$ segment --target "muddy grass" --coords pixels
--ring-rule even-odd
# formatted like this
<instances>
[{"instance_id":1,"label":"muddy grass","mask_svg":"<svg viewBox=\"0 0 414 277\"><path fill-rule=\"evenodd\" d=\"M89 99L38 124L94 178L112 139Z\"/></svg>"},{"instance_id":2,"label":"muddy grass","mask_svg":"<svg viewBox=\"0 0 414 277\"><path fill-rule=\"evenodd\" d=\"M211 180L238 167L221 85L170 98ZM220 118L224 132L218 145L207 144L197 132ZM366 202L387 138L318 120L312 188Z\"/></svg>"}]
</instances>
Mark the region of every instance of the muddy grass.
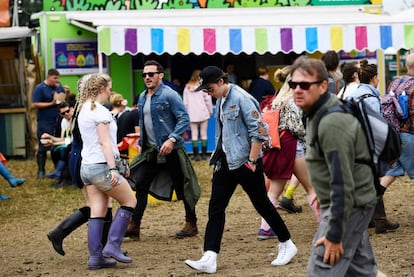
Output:
<instances>
[{"instance_id":1,"label":"muddy grass","mask_svg":"<svg viewBox=\"0 0 414 277\"><path fill-rule=\"evenodd\" d=\"M132 264L118 264L116 268L93 271L87 270L87 226L85 225L73 232L64 242L65 257L54 252L46 236L47 232L53 228L66 216L79 207L83 206L83 198L80 190L68 188L55 189L50 186L51 181L47 180L37 181L36 176L36 162L30 160L11 160L8 166L16 176L29 179L23 186L13 189L1 178L0 192L13 198L9 201L0 201L0 276L196 276L200 275L185 265L184 260L189 258L197 259L201 256L210 190L211 169L206 162L195 163L202 189L202 196L197 206L199 233L196 237L179 240L174 238L174 234L184 225L184 211L182 202L165 202L148 206L143 219L140 241L125 240L122 246L134 260ZM217 276L306 276L306 267L313 235L317 227L317 223L306 203L306 195L302 187L296 191L297 203L304 206L304 211L300 214L290 214L280 211L291 232L293 240L298 247L298 254L289 265L281 267L272 267L270 263L277 253L277 240L258 241L256 237L260 222L260 218L253 208L244 192L239 188L233 197L227 211L227 218L221 252L218 258ZM395 232L376 236L370 228L370 235L380 269L390 276L414 276L414 208L412 204L414 197L413 182L406 178L400 178L385 194L385 203L389 218L398 220L402 226ZM53 169L49 160L48 169Z\"/></svg>"}]
</instances>

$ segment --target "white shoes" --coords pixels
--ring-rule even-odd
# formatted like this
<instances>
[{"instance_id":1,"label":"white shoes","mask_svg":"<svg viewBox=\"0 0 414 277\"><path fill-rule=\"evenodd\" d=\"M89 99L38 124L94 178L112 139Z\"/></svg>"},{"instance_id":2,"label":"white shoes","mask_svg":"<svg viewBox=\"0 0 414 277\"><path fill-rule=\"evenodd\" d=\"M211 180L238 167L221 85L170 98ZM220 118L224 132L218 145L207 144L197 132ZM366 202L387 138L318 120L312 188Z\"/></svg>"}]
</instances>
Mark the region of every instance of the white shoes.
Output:
<instances>
[{"instance_id":1,"label":"white shoes","mask_svg":"<svg viewBox=\"0 0 414 277\"><path fill-rule=\"evenodd\" d=\"M198 271L206 273L216 273L217 266L216 262L217 258L217 253L209 250L205 252L201 259L197 261L189 260L185 260L185 264Z\"/></svg>"},{"instance_id":2,"label":"white shoes","mask_svg":"<svg viewBox=\"0 0 414 277\"><path fill-rule=\"evenodd\" d=\"M288 264L297 253L297 248L290 238L289 240L279 243L278 250L278 255L276 259L271 262L272 267L273 266L279 266Z\"/></svg>"}]
</instances>

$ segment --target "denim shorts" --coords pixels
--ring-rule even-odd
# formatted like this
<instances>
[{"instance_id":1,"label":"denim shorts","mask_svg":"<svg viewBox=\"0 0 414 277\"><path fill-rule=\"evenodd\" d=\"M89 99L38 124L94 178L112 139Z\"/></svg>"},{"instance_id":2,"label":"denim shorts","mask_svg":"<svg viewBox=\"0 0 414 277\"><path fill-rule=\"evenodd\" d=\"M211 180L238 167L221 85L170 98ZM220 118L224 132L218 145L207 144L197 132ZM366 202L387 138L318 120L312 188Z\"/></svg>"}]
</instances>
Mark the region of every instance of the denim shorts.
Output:
<instances>
[{"instance_id":1,"label":"denim shorts","mask_svg":"<svg viewBox=\"0 0 414 277\"><path fill-rule=\"evenodd\" d=\"M386 172L385 176L404 176L406 171L410 179L414 179L414 134L406 133L400 133L400 137L402 142L402 151L399 160Z\"/></svg>"},{"instance_id":2,"label":"denim shorts","mask_svg":"<svg viewBox=\"0 0 414 277\"><path fill-rule=\"evenodd\" d=\"M305 155L305 151L303 146L301 142L298 140L297 139L296 154L296 158L299 158L304 156Z\"/></svg>"},{"instance_id":3,"label":"denim shorts","mask_svg":"<svg viewBox=\"0 0 414 277\"><path fill-rule=\"evenodd\" d=\"M111 174L109 171L108 165L105 163L98 164L81 164L80 174L83 182L86 186L90 185L94 185L100 190L104 192L109 190L113 188L111 184ZM119 174L118 185L122 183L124 180L123 176Z\"/></svg>"}]
</instances>

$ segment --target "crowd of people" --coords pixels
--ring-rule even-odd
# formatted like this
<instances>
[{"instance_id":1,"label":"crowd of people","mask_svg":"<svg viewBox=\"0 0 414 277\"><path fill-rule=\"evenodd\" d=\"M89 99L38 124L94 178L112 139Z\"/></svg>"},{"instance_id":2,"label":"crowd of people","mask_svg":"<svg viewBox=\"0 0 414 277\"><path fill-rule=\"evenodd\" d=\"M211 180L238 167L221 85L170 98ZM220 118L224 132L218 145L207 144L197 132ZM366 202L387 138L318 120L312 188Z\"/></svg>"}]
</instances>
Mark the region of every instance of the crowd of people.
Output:
<instances>
[{"instance_id":1,"label":"crowd of people","mask_svg":"<svg viewBox=\"0 0 414 277\"><path fill-rule=\"evenodd\" d=\"M319 59L300 57L291 65L275 72L275 80L283 83L279 91L273 88L266 68L258 67L259 76L247 91L231 81L229 74L214 65L195 70L184 88L183 97L163 82L164 68L158 61L150 60L145 63L142 75L146 88L134 101L132 110L126 109L127 101L119 94L112 92L112 80L107 74L99 73L85 75L78 81L77 100L60 86L58 70L49 70L45 81L35 87L32 106L37 109L39 147L37 155L38 178L55 178L54 187L62 187L66 181L81 190L85 199L85 205L66 218L47 235L57 253L64 255L63 241L73 230L88 222L88 268L92 270L116 266L116 262L131 263L132 259L120 248L124 237L140 240L141 224L150 194L161 200L171 200L174 192L184 205L184 227L174 234L177 239L198 235L196 207L201 191L192 162L184 147L184 133L190 128L194 162L207 159L207 123L212 114L212 96L216 101L215 130L215 148L208 163L214 168L211 184L212 188L208 211L208 220L204 235L203 256L198 260L185 260L185 264L199 272L215 273L225 225L226 209L237 186L241 185L258 213L262 216L257 238L263 240L278 238L278 255L270 264L278 267L288 264L298 252L288 228L279 214L278 208L295 214L303 210L294 200L294 192L301 183L307 194L309 205L319 223L312 244L307 271L309 276L385 276L379 271L368 235L368 227L374 227L377 234L399 229L399 223L387 219L382 195L396 178L407 173L410 179L414 178L414 167L412 158L414 126L414 54L408 54L406 61L408 73L392 82L389 89L397 98L403 91L408 94L409 119L401 122L399 131L402 143L402 155L380 180L381 192L375 191L373 174L369 165L358 162L371 159L365 136L357 119L351 115L331 113L321 121L316 120L323 110L351 98L362 101L376 111L382 113L377 66L365 60L346 62L340 67L337 52L329 51ZM125 170L120 166L123 156L118 147L122 139L132 133L139 134L140 152ZM16 178L0 162L0 172L13 188L22 184L26 179ZM275 136L261 116L277 109L277 128ZM45 173L46 151L50 151L56 169L50 173ZM269 136L274 136L280 142L277 147L269 143ZM114 217L112 214L113 199L120 203ZM314 130L318 130L319 144L312 144ZM10 198L0 194L0 201Z\"/></svg>"}]
</instances>

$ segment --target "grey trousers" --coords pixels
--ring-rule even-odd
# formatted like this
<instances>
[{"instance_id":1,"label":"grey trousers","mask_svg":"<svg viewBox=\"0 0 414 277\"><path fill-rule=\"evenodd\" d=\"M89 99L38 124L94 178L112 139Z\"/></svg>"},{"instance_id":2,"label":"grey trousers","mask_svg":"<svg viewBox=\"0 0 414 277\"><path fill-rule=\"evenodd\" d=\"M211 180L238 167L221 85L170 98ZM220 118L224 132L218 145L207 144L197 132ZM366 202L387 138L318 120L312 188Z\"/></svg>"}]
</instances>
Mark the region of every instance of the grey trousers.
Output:
<instances>
[{"instance_id":1,"label":"grey trousers","mask_svg":"<svg viewBox=\"0 0 414 277\"><path fill-rule=\"evenodd\" d=\"M375 207L376 199L364 207L354 208L349 219L342 242L344 250L344 253L338 262L332 266L323 262L323 258L325 250L323 245L316 247L314 245L319 238L323 237L326 233L330 216L330 209L321 209L321 222L313 240L311 252L307 270L309 276L313 276L318 277L322 276L326 277L330 276L334 277L349 276L362 276L367 277L371 276L375 277L377 273L377 266L373 250L369 238L368 229L368 225L372 217Z\"/></svg>"}]
</instances>

